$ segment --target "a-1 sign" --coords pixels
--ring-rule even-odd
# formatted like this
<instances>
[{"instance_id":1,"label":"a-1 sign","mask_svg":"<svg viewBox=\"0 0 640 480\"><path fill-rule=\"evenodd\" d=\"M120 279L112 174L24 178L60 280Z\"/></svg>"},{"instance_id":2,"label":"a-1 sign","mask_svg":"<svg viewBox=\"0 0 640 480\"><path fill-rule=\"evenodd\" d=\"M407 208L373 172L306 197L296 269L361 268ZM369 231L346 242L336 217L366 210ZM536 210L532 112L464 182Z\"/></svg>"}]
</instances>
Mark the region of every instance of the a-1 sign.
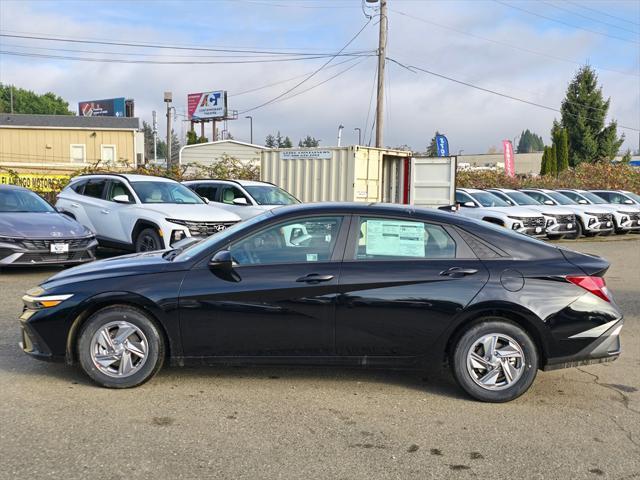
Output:
<instances>
[{"instance_id":1,"label":"a-1 sign","mask_svg":"<svg viewBox=\"0 0 640 480\"><path fill-rule=\"evenodd\" d=\"M449 148L448 139L443 135L436 135L436 140L437 156L440 157L448 157L449 155Z\"/></svg>"},{"instance_id":2,"label":"a-1 sign","mask_svg":"<svg viewBox=\"0 0 640 480\"><path fill-rule=\"evenodd\" d=\"M188 118L191 120L213 119L220 118L225 118L227 114L227 91L213 91L208 92L188 94Z\"/></svg>"}]
</instances>

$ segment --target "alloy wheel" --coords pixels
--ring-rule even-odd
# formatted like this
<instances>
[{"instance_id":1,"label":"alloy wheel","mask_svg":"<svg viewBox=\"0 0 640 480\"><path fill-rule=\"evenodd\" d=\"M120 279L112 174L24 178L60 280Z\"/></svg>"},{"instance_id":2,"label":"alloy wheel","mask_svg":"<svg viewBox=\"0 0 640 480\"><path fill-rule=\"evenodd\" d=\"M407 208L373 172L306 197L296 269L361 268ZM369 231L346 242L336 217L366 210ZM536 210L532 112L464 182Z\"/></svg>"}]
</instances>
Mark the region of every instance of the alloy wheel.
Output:
<instances>
[{"instance_id":1,"label":"alloy wheel","mask_svg":"<svg viewBox=\"0 0 640 480\"><path fill-rule=\"evenodd\" d=\"M473 343L467 354L467 370L473 381L482 388L493 391L507 389L519 380L525 370L526 360L522 348L519 343L507 335L497 333L485 334Z\"/></svg>"},{"instance_id":2,"label":"alloy wheel","mask_svg":"<svg viewBox=\"0 0 640 480\"><path fill-rule=\"evenodd\" d=\"M159 250L155 240L152 236L147 234L142 237L140 243L140 251L143 252Z\"/></svg>"},{"instance_id":3,"label":"alloy wheel","mask_svg":"<svg viewBox=\"0 0 640 480\"><path fill-rule=\"evenodd\" d=\"M148 350L148 341L141 329L131 323L124 321L115 321L102 326L94 335L90 343L91 358L96 368L101 372L109 376L119 378L129 377L137 372L146 363Z\"/></svg>"}]
</instances>

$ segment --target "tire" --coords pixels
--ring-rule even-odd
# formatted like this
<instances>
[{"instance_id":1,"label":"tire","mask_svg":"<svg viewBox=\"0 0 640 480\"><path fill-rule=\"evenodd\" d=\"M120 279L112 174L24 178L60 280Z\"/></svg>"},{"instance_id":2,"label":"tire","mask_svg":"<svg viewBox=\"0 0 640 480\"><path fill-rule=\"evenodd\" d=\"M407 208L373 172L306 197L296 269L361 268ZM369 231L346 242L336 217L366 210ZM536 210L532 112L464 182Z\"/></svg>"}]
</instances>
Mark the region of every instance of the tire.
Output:
<instances>
[{"instance_id":1,"label":"tire","mask_svg":"<svg viewBox=\"0 0 640 480\"><path fill-rule=\"evenodd\" d=\"M92 315L82 327L77 343L78 358L82 369L93 381L102 386L110 388L131 388L141 385L153 377L161 369L165 355L165 347L162 335L154 322L140 310L127 306L112 306L100 310ZM109 334L109 341L103 336L105 332Z\"/></svg>"},{"instance_id":2,"label":"tire","mask_svg":"<svg viewBox=\"0 0 640 480\"><path fill-rule=\"evenodd\" d=\"M513 400L526 392L536 377L538 366L538 353L532 338L517 325L499 317L487 317L474 325L460 336L456 343L451 356L451 365L454 377L462 389L473 398L484 402L499 403ZM502 360L499 355L485 355L484 345L490 345L491 338L496 338L496 351L503 354ZM509 382L503 365L507 365L508 371L513 377ZM480 363L475 356L471 362L472 352L481 358L484 363ZM481 342L484 339L489 339L488 343ZM509 352L513 356L505 356Z\"/></svg>"},{"instance_id":3,"label":"tire","mask_svg":"<svg viewBox=\"0 0 640 480\"><path fill-rule=\"evenodd\" d=\"M144 252L158 250L162 250L164 247L162 240L156 230L152 228L145 228L140 232L136 238L135 244L135 248L136 252Z\"/></svg>"},{"instance_id":4,"label":"tire","mask_svg":"<svg viewBox=\"0 0 640 480\"><path fill-rule=\"evenodd\" d=\"M577 219L576 220L576 232L573 234L567 236L566 238L573 239L579 239L583 234L584 230L582 226L581 220Z\"/></svg>"}]
</instances>

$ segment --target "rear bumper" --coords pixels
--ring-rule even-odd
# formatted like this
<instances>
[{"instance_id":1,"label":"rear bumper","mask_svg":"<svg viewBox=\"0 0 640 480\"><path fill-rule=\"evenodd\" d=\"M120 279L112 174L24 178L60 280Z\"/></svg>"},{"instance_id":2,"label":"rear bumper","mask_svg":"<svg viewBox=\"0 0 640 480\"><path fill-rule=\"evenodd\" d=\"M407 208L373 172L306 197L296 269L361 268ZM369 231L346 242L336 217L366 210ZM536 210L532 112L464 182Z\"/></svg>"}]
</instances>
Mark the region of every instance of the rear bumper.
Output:
<instances>
[{"instance_id":1,"label":"rear bumper","mask_svg":"<svg viewBox=\"0 0 640 480\"><path fill-rule=\"evenodd\" d=\"M568 368L591 364L608 362L616 360L621 353L620 331L623 325L623 320L621 317L603 333L597 337L586 347L574 355L564 357L550 358L542 368L542 370L546 371L564 368Z\"/></svg>"}]
</instances>

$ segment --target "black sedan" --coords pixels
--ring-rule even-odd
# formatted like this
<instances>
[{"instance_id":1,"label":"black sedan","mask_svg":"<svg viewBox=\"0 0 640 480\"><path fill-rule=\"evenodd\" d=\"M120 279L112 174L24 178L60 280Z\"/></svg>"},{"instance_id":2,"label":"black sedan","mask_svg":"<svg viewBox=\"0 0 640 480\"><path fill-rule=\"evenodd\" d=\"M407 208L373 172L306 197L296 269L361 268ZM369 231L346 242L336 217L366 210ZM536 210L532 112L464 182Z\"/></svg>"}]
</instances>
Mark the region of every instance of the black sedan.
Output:
<instances>
[{"instance_id":1,"label":"black sedan","mask_svg":"<svg viewBox=\"0 0 640 480\"><path fill-rule=\"evenodd\" d=\"M123 388L137 386L150 379L167 359L173 364L300 364L422 368L449 363L460 386L475 399L500 403L516 398L530 387L538 371L612 360L620 354L621 315L602 279L609 265L605 260L559 248L492 225L438 211L388 205L340 204L325 203L284 207L273 210L181 250L145 253L104 260L58 273L25 295L21 322L24 352L42 359L60 359L79 364L92 380L106 387Z\"/></svg>"},{"instance_id":2,"label":"black sedan","mask_svg":"<svg viewBox=\"0 0 640 480\"><path fill-rule=\"evenodd\" d=\"M59 213L48 203L37 194L25 188L11 185L0 185L0 267L14 266L55 265L62 265L83 263L95 260L95 251L97 242L93 233L68 216Z\"/></svg>"}]
</instances>

